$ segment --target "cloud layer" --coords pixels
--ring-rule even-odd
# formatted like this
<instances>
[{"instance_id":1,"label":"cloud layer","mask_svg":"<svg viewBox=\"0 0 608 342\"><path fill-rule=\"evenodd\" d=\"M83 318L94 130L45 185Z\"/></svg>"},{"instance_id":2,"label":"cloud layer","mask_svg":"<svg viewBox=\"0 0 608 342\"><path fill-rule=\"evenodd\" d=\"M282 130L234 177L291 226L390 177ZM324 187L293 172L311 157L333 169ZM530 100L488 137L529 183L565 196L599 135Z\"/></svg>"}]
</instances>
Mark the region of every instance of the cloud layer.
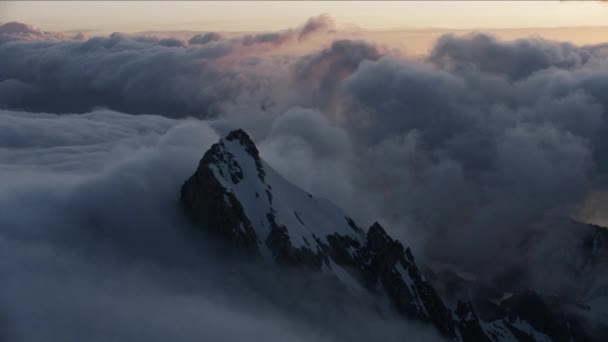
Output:
<instances>
[{"instance_id":1,"label":"cloud layer","mask_svg":"<svg viewBox=\"0 0 608 342\"><path fill-rule=\"evenodd\" d=\"M0 314L3 338L13 341L80 340L109 340L165 341L169 339L239 341L247 339L278 341L365 341L377 336L392 342L409 335L415 340L437 339L433 333L395 319L389 309L375 308L363 298L354 299L331 290L332 280L313 275L281 274L267 267L244 264L230 255L228 246L192 228L176 206L179 186L196 166L201 154L219 138L209 123L193 120L176 120L153 116L136 116L107 111L98 111L81 115L29 114L2 110L0 116L2 134L0 164L1 187L0 242L0 270L6 277L0 292Z\"/></svg>"},{"instance_id":2,"label":"cloud layer","mask_svg":"<svg viewBox=\"0 0 608 342\"><path fill-rule=\"evenodd\" d=\"M340 39L305 54L288 54L279 49L336 30L329 16L319 16L292 30L225 37L217 33L201 33L188 40L135 36L121 34L77 40L36 37L4 29L11 38L0 40L0 106L3 110L0 130L2 208L9 208L0 218L5 270L22 262L23 278L36 285L45 274L56 280L57 288L49 287L49 301L61 297L63 283L78 288L83 282L95 284L81 292L82 299L119 285L111 280L105 286L96 275L96 266L108 274L119 261L105 261L120 251L139 261L124 270L133 280L116 298L98 298L100 307L117 300L137 308L143 300L128 286L177 278L179 285L205 282L214 269L183 244L185 239L175 227L185 224L174 209L177 189L191 171L207 146L230 128L242 127L253 135L264 158L294 183L311 192L333 200L366 225L378 219L396 236L412 246L422 261L449 262L487 279L504 270L533 265L517 246L549 216L575 216L588 197L605 190L607 169L608 49L605 45L581 46L535 38L505 42L488 35L442 36L426 58L413 60L370 42ZM334 338L308 316L276 318L283 308L269 310L269 316L250 317L221 298L227 321L245 319L253 335L272 339L276 325L258 332L253 326L277 319L305 331L303 339ZM214 312L198 312L198 306L182 306L186 293L154 285L143 293L160 298L154 305L174 307L182 322ZM175 274L157 265L170 262L208 270L204 275ZM48 273L29 271L36 260L53 260L48 255L57 255L57 265L47 261ZM159 316L144 315L142 324L161 326ZM190 330L170 320L166 331ZM207 296L193 299L203 307L213 306ZM9 311L18 308L16 296L2 299L10 302ZM71 267L84 278L72 279L65 275ZM140 275L138 270L147 264L154 270ZM99 106L122 112L91 111ZM344 329L340 338L361 331ZM117 312L108 304L106 313L113 316ZM112 329L108 327L90 326L86 329ZM48 311L59 304L49 302Z\"/></svg>"}]
</instances>

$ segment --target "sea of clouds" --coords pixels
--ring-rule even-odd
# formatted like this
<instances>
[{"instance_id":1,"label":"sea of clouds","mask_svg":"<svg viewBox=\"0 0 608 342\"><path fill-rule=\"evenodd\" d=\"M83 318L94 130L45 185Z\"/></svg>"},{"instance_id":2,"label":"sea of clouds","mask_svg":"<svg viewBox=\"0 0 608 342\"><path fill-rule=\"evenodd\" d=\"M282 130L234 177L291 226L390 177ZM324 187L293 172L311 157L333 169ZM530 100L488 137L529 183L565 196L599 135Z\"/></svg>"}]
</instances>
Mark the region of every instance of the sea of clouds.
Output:
<instances>
[{"instance_id":1,"label":"sea of clouds","mask_svg":"<svg viewBox=\"0 0 608 342\"><path fill-rule=\"evenodd\" d=\"M370 304L353 307L352 301L314 287L304 299L299 282L287 277L268 282L267 270L231 262L222 243L192 231L178 208L179 189L208 147L232 128L243 128L253 136L264 159L299 187L337 203L363 226L379 220L390 233L412 247L420 261L448 263L489 280L507 269L523 268L542 277L542 269L529 270L518 245L546 216L576 217L588 197L605 191L608 162L608 111L608 45L580 46L534 38L502 42L489 35L441 36L426 58L409 58L388 47L361 40L338 39L301 54L285 52L320 35L332 37L337 31L330 16L319 16L291 30L228 36L208 31L188 40L116 33L101 37L65 36L14 22L0 26L0 270L3 276L0 294L0 330L15 340L82 340L84 336L99 336L100 340L244 340L360 340L397 338L415 329L417 338L430 338L427 332L389 319Z\"/></svg>"}]
</instances>

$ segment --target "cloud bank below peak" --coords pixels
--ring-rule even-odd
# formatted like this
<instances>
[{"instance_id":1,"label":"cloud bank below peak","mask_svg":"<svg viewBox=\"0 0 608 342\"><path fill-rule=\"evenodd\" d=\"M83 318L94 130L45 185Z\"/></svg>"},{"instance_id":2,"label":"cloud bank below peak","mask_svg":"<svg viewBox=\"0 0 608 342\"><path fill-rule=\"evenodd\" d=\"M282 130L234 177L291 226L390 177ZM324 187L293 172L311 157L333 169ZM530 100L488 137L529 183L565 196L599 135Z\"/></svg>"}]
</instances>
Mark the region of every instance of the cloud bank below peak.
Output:
<instances>
[{"instance_id":1,"label":"cloud bank below peak","mask_svg":"<svg viewBox=\"0 0 608 342\"><path fill-rule=\"evenodd\" d=\"M378 336L389 341L397 341L406 336L416 341L435 340L437 336L425 328L395 320L390 311L380 312L370 304L354 305L356 301L327 290L326 279L288 274L282 276L273 270L233 260L223 243L192 228L176 206L180 184L192 173L204 151L219 139L213 122L142 115L137 116L104 110L77 115L29 113L0 110L0 176L4 181L0 186L0 203L5 209L0 214L0 271L7 276L0 292L1 338L14 341L79 340L107 340L164 341L168 339L240 341L246 339L263 339L273 341L365 341Z\"/></svg>"},{"instance_id":2,"label":"cloud bank below peak","mask_svg":"<svg viewBox=\"0 0 608 342\"><path fill-rule=\"evenodd\" d=\"M334 25L328 16L315 17L297 28L267 33L249 33L234 37L208 32L186 41L118 34L81 40L16 40L0 44L0 108L17 111L56 113L58 119L71 113L86 113L99 106L138 116L128 119L156 124L142 129L154 136L177 118L194 117L210 123L219 133L233 127L243 127L256 139L263 157L291 180L308 191L331 199L362 222L381 221L390 231L428 259L448 260L479 274L519 266L525 262L515 246L536 222L550 214L571 215L593 193L605 190L608 148L603 138L608 132L607 120L608 52L605 44L582 46L534 38L503 41L487 34L443 35L426 58L409 58L365 40L337 39L303 54L285 54L277 47L315 39L311 37L332 32ZM27 148L6 140L3 152L27 161ZM60 138L44 140L45 135L30 134L33 141L65 149ZM2 128L15 136L33 132L32 126ZM3 166L8 169L29 168L25 163ZM40 114L13 114L13 118ZM81 130L88 131L92 126L88 122ZM193 164L201 156L192 154ZM71 124L79 125L77 115ZM126 128L125 137L134 134Z\"/></svg>"}]
</instances>

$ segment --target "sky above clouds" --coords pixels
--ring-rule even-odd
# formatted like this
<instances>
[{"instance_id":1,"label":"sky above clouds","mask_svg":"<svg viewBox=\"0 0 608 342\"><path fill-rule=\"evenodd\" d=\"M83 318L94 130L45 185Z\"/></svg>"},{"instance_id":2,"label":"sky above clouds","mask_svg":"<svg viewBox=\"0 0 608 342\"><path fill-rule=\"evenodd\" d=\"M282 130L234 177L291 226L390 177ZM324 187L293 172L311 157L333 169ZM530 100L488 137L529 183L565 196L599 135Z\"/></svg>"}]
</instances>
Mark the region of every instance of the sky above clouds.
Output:
<instances>
[{"instance_id":1,"label":"sky above clouds","mask_svg":"<svg viewBox=\"0 0 608 342\"><path fill-rule=\"evenodd\" d=\"M198 2L162 1L61 1L7 1L0 3L0 22L17 21L27 22L46 29L58 31L87 29L105 32L121 31L125 32L155 30L203 30L226 31L275 30L294 25L320 13L329 13L342 25L353 25L366 29L386 29L420 27L465 28L561 27L568 26L604 26L608 20L608 6L592 1L468 1L378 1L362 2L336 1L332 2L312 1L272 1L268 2L248 1L204 1Z\"/></svg>"}]
</instances>

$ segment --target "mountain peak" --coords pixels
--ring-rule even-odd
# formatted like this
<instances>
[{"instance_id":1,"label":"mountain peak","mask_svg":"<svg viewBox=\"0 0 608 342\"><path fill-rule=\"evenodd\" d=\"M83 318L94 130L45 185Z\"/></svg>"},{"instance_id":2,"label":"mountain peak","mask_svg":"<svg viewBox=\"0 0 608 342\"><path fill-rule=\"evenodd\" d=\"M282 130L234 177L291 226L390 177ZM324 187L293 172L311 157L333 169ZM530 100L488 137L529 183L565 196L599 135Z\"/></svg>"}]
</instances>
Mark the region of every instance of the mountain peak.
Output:
<instances>
[{"instance_id":1,"label":"mountain peak","mask_svg":"<svg viewBox=\"0 0 608 342\"><path fill-rule=\"evenodd\" d=\"M239 129L231 132L208 150L202 158L196 171L183 185L181 191L181 202L194 223L201 228L218 233L235 244L236 248L250 255L291 267L305 268L329 274L347 288L356 291L367 288L374 292L379 288L391 298L400 312L405 316L434 324L447 336L454 336L454 325L448 310L428 283L422 276L408 250L398 241L391 238L379 223L375 223L365 235L353 220L330 201L315 197L290 183L259 157L259 152L248 134Z\"/></svg>"},{"instance_id":2,"label":"mountain peak","mask_svg":"<svg viewBox=\"0 0 608 342\"><path fill-rule=\"evenodd\" d=\"M240 129L236 129L228 133L228 135L224 138L228 141L232 141L237 142L244 147L249 154L259 160L259 153L256 146L248 134L244 130Z\"/></svg>"},{"instance_id":3,"label":"mountain peak","mask_svg":"<svg viewBox=\"0 0 608 342\"><path fill-rule=\"evenodd\" d=\"M226 140L227 140L231 141L236 140L243 143L245 145L255 145L250 137L244 130L239 128L231 131L226 135Z\"/></svg>"},{"instance_id":4,"label":"mountain peak","mask_svg":"<svg viewBox=\"0 0 608 342\"><path fill-rule=\"evenodd\" d=\"M200 161L197 171L182 186L182 202L190 216L205 229L221 230L225 236L235 235L236 240L245 241L250 245L246 250L252 251L264 258L273 259L280 263L309 265L320 270L323 266L330 267L330 262L323 251L330 243L327 237L335 232L356 240L361 240L361 236L352 227L352 221L337 207L327 200L314 197L289 182L261 159L254 143L245 131L238 129L232 131L209 149ZM247 238L243 239L243 233Z\"/></svg>"},{"instance_id":5,"label":"mountain peak","mask_svg":"<svg viewBox=\"0 0 608 342\"><path fill-rule=\"evenodd\" d=\"M469 341L504 340L536 336L537 332L532 326L544 327L542 319L538 324L536 317L525 317L535 324L524 326L517 322L512 324L505 317L493 322L484 322L477 315L470 303L462 304L454 311L447 307L434 288L421 273L409 248L405 248L400 241L393 239L379 223L375 222L365 234L352 219L328 200L315 197L292 184L261 159L254 143L245 131L239 129L232 131L209 149L200 160L197 170L181 187L181 203L186 213L197 227L218 234L234 245L236 250L250 257L271 261L284 266L306 269L327 274L352 291L367 290L385 295L402 316L431 324L445 337ZM523 308L528 311L541 307L535 301ZM564 331L556 331L557 337Z\"/></svg>"}]
</instances>

